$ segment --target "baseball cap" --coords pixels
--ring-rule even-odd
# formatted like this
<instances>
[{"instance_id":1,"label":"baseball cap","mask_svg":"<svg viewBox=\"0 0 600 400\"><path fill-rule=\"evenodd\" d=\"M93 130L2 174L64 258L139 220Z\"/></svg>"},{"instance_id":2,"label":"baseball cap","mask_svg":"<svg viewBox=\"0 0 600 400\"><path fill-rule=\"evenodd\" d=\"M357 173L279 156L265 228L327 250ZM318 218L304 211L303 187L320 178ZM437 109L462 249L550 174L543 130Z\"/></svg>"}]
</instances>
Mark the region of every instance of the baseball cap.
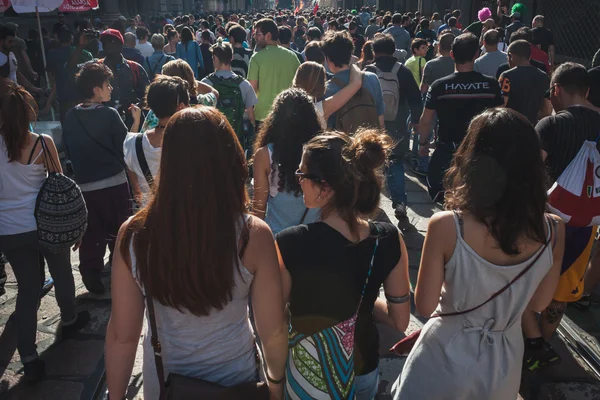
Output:
<instances>
[{"instance_id":1,"label":"baseball cap","mask_svg":"<svg viewBox=\"0 0 600 400\"><path fill-rule=\"evenodd\" d=\"M510 16L510 18L514 18L519 19L521 18L521 13L517 11L518 12L513 12Z\"/></svg>"},{"instance_id":2,"label":"baseball cap","mask_svg":"<svg viewBox=\"0 0 600 400\"><path fill-rule=\"evenodd\" d=\"M106 29L100 36L100 41L102 41L106 38L110 37L114 38L118 40L123 44L124 40L122 35L118 30L114 29Z\"/></svg>"},{"instance_id":3,"label":"baseball cap","mask_svg":"<svg viewBox=\"0 0 600 400\"><path fill-rule=\"evenodd\" d=\"M351 12L352 15L357 15L358 13L356 9L353 9Z\"/></svg>"},{"instance_id":4,"label":"baseball cap","mask_svg":"<svg viewBox=\"0 0 600 400\"><path fill-rule=\"evenodd\" d=\"M521 3L517 3L515 4L514 4L511 10L511 14L510 17L513 18L521 18L525 11L526 11L526 7Z\"/></svg>"}]
</instances>

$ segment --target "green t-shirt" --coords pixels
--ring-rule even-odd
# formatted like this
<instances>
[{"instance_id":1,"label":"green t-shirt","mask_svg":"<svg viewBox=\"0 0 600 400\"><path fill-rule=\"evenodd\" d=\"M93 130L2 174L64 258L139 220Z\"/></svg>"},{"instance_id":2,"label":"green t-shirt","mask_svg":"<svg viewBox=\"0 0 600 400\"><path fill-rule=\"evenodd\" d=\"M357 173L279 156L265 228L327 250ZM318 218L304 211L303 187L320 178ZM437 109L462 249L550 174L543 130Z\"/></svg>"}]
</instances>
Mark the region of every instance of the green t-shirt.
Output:
<instances>
[{"instance_id":1,"label":"green t-shirt","mask_svg":"<svg viewBox=\"0 0 600 400\"><path fill-rule=\"evenodd\" d=\"M257 121L262 121L266 118L277 95L284 90L290 88L297 69L301 65L296 55L289 50L279 46L273 45L269 45L259 52L254 54L250 59L247 79L250 81L254 80L258 81L258 102L255 108L255 117Z\"/></svg>"},{"instance_id":2,"label":"green t-shirt","mask_svg":"<svg viewBox=\"0 0 600 400\"><path fill-rule=\"evenodd\" d=\"M424 57L418 56L419 57L412 56L406 61L405 65L411 72L418 86L421 84L422 72L424 68L427 61Z\"/></svg>"}]
</instances>

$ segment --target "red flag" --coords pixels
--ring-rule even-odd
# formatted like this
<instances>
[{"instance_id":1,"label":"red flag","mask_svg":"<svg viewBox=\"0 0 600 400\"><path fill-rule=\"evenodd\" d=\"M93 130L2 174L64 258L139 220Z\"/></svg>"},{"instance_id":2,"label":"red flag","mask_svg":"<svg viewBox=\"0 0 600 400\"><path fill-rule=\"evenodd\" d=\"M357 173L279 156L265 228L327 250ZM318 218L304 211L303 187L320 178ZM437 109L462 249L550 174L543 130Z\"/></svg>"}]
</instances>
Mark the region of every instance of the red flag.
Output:
<instances>
[{"instance_id":1,"label":"red flag","mask_svg":"<svg viewBox=\"0 0 600 400\"><path fill-rule=\"evenodd\" d=\"M87 11L93 9L98 8L98 0L64 0L62 4L59 8L59 11L64 12L78 12Z\"/></svg>"},{"instance_id":2,"label":"red flag","mask_svg":"<svg viewBox=\"0 0 600 400\"><path fill-rule=\"evenodd\" d=\"M299 11L299 6L297 6L294 12L294 15L297 15Z\"/></svg>"},{"instance_id":3,"label":"red flag","mask_svg":"<svg viewBox=\"0 0 600 400\"><path fill-rule=\"evenodd\" d=\"M313 15L317 15L316 14L319 8L319 4L317 3L316 3L313 10Z\"/></svg>"}]
</instances>

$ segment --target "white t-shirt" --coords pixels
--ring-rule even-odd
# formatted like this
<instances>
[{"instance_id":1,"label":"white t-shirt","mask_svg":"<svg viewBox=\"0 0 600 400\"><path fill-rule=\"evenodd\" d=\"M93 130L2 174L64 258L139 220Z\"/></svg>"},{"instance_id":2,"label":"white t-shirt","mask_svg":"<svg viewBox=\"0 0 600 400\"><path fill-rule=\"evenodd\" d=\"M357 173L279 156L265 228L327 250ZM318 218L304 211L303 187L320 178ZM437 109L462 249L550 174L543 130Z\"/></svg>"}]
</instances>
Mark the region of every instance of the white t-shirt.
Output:
<instances>
[{"instance_id":1,"label":"white t-shirt","mask_svg":"<svg viewBox=\"0 0 600 400\"><path fill-rule=\"evenodd\" d=\"M149 42L145 42L147 43L139 44L139 43L134 47L139 50L144 58L148 57L153 54L155 50Z\"/></svg>"},{"instance_id":2,"label":"white t-shirt","mask_svg":"<svg viewBox=\"0 0 600 400\"><path fill-rule=\"evenodd\" d=\"M2 52L0 52L0 67L5 66L8 61L10 66L8 79L9 79L15 83L17 83L17 77L18 63L16 58L13 52L9 52L8 56Z\"/></svg>"},{"instance_id":3,"label":"white t-shirt","mask_svg":"<svg viewBox=\"0 0 600 400\"><path fill-rule=\"evenodd\" d=\"M143 173L139 164L136 149L136 141L137 133L128 133L123 145L125 163L131 171L133 171L136 175L141 192L145 195L150 192L150 188ZM152 175L155 178L158 174L162 149L161 147L156 148L150 143L146 134L143 134L142 146L146 160ZM145 205L147 198L142 199Z\"/></svg>"}]
</instances>

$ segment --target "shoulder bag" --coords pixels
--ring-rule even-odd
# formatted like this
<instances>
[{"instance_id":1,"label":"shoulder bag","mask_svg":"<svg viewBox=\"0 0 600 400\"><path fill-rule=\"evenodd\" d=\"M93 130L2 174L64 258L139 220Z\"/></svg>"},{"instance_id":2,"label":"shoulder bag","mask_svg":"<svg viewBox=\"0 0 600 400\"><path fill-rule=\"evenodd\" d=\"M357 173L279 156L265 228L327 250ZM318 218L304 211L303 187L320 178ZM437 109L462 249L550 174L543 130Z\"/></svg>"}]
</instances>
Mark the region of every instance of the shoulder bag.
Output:
<instances>
[{"instance_id":1,"label":"shoulder bag","mask_svg":"<svg viewBox=\"0 0 600 400\"><path fill-rule=\"evenodd\" d=\"M136 136L135 141L135 146L137 159L141 170L144 176L149 187L152 188L153 184L153 177L146 159L143 149L143 138L144 134L142 132Z\"/></svg>"},{"instance_id":2,"label":"shoulder bag","mask_svg":"<svg viewBox=\"0 0 600 400\"><path fill-rule=\"evenodd\" d=\"M516 276L507 284L502 288L496 292L484 302L475 307L466 310L454 312L434 314L429 318L436 318L454 316L464 315L481 308L499 296L512 286L517 281L528 272L539 259L549 245L550 241L548 240L544 245L535 258ZM390 352L400 355L408 355L416 343L421 333L422 329L420 329L402 339L393 346L390 350ZM551 219L549 226L552 231L555 224L555 220Z\"/></svg>"}]
</instances>

